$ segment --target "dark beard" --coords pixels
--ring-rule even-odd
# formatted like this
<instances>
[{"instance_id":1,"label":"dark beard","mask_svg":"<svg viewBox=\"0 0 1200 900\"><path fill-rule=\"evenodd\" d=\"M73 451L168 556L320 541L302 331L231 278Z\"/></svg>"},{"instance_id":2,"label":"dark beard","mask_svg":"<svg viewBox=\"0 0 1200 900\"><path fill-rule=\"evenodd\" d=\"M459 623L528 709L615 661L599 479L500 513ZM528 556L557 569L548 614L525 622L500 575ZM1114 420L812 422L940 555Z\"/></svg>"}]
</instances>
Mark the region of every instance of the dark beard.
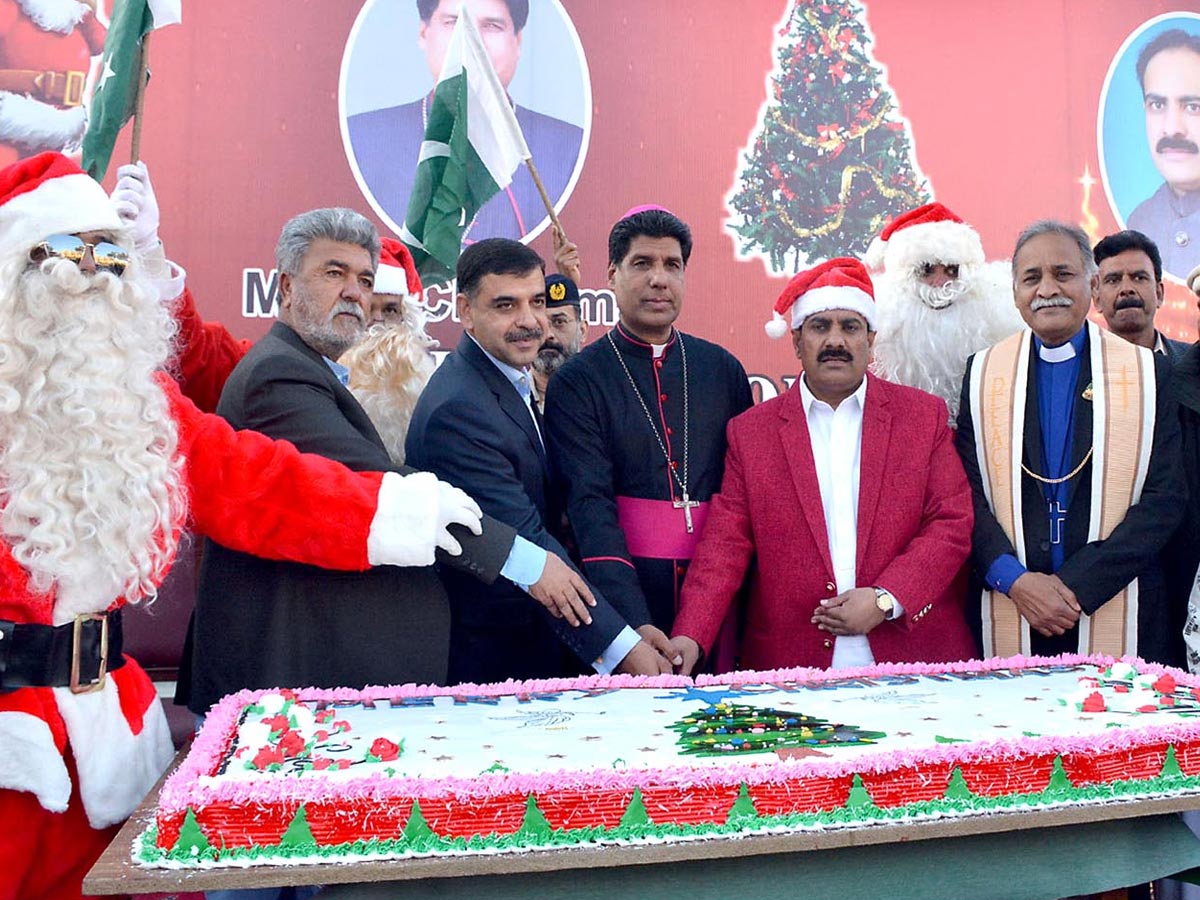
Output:
<instances>
[{"instance_id":1,"label":"dark beard","mask_svg":"<svg viewBox=\"0 0 1200 900\"><path fill-rule=\"evenodd\" d=\"M558 347L543 347L539 352L533 363L535 370L544 375L550 375L560 369L567 359L567 353Z\"/></svg>"}]
</instances>

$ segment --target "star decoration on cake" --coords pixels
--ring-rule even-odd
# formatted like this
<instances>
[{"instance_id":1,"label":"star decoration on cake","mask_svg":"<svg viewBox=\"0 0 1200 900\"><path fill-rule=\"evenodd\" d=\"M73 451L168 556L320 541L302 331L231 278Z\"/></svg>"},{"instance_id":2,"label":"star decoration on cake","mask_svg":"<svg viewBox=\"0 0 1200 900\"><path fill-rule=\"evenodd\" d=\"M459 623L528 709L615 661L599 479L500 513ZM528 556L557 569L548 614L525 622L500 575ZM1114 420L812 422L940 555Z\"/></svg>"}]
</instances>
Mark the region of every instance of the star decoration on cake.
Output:
<instances>
[{"instance_id":1,"label":"star decoration on cake","mask_svg":"<svg viewBox=\"0 0 1200 900\"><path fill-rule=\"evenodd\" d=\"M672 694L660 696L654 699L677 700L684 702L696 701L713 705L717 704L727 697L736 697L744 695L749 692L733 686L723 686L708 690L697 687L685 688Z\"/></svg>"}]
</instances>

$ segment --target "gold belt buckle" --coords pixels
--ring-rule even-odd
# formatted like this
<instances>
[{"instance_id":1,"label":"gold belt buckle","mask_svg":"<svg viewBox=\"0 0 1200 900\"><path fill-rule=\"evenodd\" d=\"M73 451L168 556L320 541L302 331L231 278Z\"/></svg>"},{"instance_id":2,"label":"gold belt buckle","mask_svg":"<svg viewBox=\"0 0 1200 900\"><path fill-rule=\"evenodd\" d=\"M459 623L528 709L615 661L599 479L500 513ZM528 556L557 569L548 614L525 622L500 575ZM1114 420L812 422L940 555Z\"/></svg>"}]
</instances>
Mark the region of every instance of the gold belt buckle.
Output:
<instances>
[{"instance_id":1,"label":"gold belt buckle","mask_svg":"<svg viewBox=\"0 0 1200 900\"><path fill-rule=\"evenodd\" d=\"M105 684L108 652L108 618L106 613L79 614L74 618L73 627L72 654L69 687L73 694L85 694L101 690ZM95 681L81 685L79 680L81 640L83 623L90 620L97 620L101 622L99 669Z\"/></svg>"},{"instance_id":2,"label":"gold belt buckle","mask_svg":"<svg viewBox=\"0 0 1200 900\"><path fill-rule=\"evenodd\" d=\"M79 71L67 71L63 97L63 105L69 107L79 106L82 102L87 73Z\"/></svg>"}]
</instances>

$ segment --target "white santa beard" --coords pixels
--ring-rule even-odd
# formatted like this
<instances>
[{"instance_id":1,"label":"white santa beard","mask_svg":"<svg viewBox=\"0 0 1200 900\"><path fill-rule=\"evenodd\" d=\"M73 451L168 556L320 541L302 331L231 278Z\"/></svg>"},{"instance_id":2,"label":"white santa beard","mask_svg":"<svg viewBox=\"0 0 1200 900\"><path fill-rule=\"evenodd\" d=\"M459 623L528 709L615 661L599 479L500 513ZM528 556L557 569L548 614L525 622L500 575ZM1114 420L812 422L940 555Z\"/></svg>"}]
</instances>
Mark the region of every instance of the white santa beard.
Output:
<instances>
[{"instance_id":1,"label":"white santa beard","mask_svg":"<svg viewBox=\"0 0 1200 900\"><path fill-rule=\"evenodd\" d=\"M920 300L913 282L907 274L898 278L885 272L874 279L878 311L878 334L874 347L875 371L880 377L932 393L946 401L952 423L957 415L962 381L968 357L1019 330L1021 322L1013 304L1007 264L990 264L963 275L967 287L964 293L948 306L933 310Z\"/></svg>"},{"instance_id":2,"label":"white santa beard","mask_svg":"<svg viewBox=\"0 0 1200 900\"><path fill-rule=\"evenodd\" d=\"M78 0L16 0L21 9L34 23L40 29L69 35L88 12L88 7Z\"/></svg>"},{"instance_id":3,"label":"white santa beard","mask_svg":"<svg viewBox=\"0 0 1200 900\"><path fill-rule=\"evenodd\" d=\"M134 600L151 596L173 558L176 541L173 528L181 519L184 502L176 451L177 435L166 397L153 378L167 356L173 322L153 293L142 288L132 268L125 281L110 275L87 277L72 263L62 261L0 279L0 284L17 284L17 290L0 299L0 493L0 530L10 543L13 557L28 570L32 591L57 590L54 618L58 624L79 613L102 610L123 594Z\"/></svg>"},{"instance_id":4,"label":"white santa beard","mask_svg":"<svg viewBox=\"0 0 1200 900\"><path fill-rule=\"evenodd\" d=\"M349 388L362 406L379 434L392 461L397 465L404 464L406 435L416 403L435 366L429 349L436 344L424 331L423 320L413 321L407 310L404 322L396 325L372 327L366 337L348 351L340 361L350 369Z\"/></svg>"}]
</instances>

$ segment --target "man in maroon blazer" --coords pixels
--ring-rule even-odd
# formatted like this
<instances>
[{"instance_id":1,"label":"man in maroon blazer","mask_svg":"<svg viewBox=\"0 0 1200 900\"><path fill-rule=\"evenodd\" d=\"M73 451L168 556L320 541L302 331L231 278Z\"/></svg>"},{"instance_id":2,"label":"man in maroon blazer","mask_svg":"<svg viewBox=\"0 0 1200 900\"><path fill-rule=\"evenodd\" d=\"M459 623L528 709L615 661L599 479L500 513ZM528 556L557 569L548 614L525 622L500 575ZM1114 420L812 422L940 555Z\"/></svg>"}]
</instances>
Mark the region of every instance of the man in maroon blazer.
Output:
<instances>
[{"instance_id":1,"label":"man in maroon blazer","mask_svg":"<svg viewBox=\"0 0 1200 900\"><path fill-rule=\"evenodd\" d=\"M891 662L958 660L976 655L954 578L968 556L973 518L971 491L953 445L944 401L921 391L887 382L866 373L875 336L876 312L870 276L856 259L835 259L795 276L779 299L767 333L776 338L790 330L804 373L789 392L739 415L729 423L725 477L683 589L672 640L684 660L680 671L690 674L701 654L711 648L719 627L748 575L748 590L737 665L755 669L800 666L840 668Z\"/></svg>"}]
</instances>

